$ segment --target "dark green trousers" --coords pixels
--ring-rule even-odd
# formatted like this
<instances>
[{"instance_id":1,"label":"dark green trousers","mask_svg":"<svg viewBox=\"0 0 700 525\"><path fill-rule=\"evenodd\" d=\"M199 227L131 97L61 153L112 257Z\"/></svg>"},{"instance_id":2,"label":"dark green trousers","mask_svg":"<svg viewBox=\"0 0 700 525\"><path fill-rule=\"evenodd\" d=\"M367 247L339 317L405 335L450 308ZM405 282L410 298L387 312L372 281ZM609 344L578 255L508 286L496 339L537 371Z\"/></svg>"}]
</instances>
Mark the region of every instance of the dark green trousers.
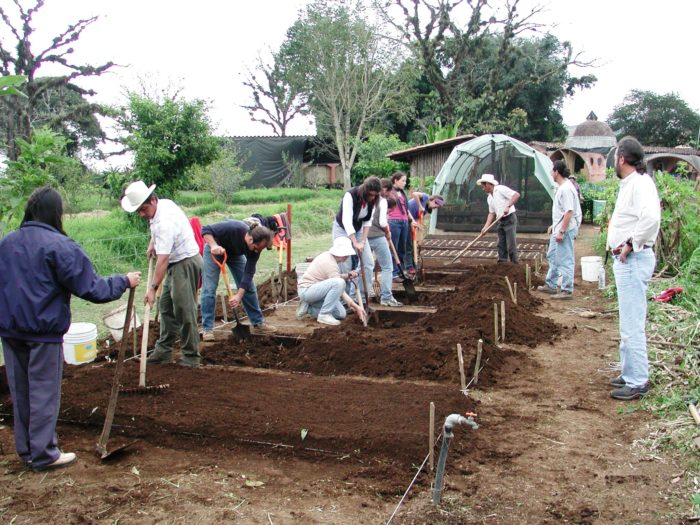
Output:
<instances>
[{"instance_id":1,"label":"dark green trousers","mask_svg":"<svg viewBox=\"0 0 700 525\"><path fill-rule=\"evenodd\" d=\"M156 353L169 355L178 336L180 337L182 360L191 364L199 364L201 356L199 352L199 337L197 319L197 290L202 271L203 262L201 256L198 254L173 264L168 270L163 283L162 295L158 304L161 317L159 338L155 346Z\"/></svg>"}]
</instances>

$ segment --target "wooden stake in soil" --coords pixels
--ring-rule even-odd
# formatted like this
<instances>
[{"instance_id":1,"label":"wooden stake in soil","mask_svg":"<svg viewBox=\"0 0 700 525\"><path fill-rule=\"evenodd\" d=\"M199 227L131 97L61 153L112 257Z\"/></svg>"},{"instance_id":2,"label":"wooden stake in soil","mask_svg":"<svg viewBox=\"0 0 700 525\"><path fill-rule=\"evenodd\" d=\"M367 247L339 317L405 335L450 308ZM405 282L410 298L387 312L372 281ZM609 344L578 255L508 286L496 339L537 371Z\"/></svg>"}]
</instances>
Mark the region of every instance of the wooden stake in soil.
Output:
<instances>
[{"instance_id":1,"label":"wooden stake in soil","mask_svg":"<svg viewBox=\"0 0 700 525\"><path fill-rule=\"evenodd\" d=\"M517 282L514 282L513 285L513 301L516 306L517 304Z\"/></svg>"},{"instance_id":2,"label":"wooden stake in soil","mask_svg":"<svg viewBox=\"0 0 700 525\"><path fill-rule=\"evenodd\" d=\"M461 391L464 392L466 391L466 383L464 367L464 363L462 349L461 344L457 343L457 350L459 369L460 373L461 387Z\"/></svg>"},{"instance_id":3,"label":"wooden stake in soil","mask_svg":"<svg viewBox=\"0 0 700 525\"><path fill-rule=\"evenodd\" d=\"M226 298L222 295L218 297L220 297L222 308L222 315L224 323L228 323L228 319L227 304Z\"/></svg>"},{"instance_id":4,"label":"wooden stake in soil","mask_svg":"<svg viewBox=\"0 0 700 525\"><path fill-rule=\"evenodd\" d=\"M474 371L473 382L474 385L477 385L478 381L478 377L479 373L483 347L483 340L479 338L478 342L476 359Z\"/></svg>"},{"instance_id":5,"label":"wooden stake in soil","mask_svg":"<svg viewBox=\"0 0 700 525\"><path fill-rule=\"evenodd\" d=\"M434 451L435 421L435 406L434 402L430 402L429 411L429 467L432 472L434 468Z\"/></svg>"},{"instance_id":6,"label":"wooden stake in soil","mask_svg":"<svg viewBox=\"0 0 700 525\"><path fill-rule=\"evenodd\" d=\"M526 281L526 285L528 292L531 288L531 282L530 265L526 263L525 272Z\"/></svg>"},{"instance_id":7,"label":"wooden stake in soil","mask_svg":"<svg viewBox=\"0 0 700 525\"><path fill-rule=\"evenodd\" d=\"M288 300L288 275L285 274L284 279L283 287L284 293L284 301L287 302Z\"/></svg>"},{"instance_id":8,"label":"wooden stake in soil","mask_svg":"<svg viewBox=\"0 0 700 525\"><path fill-rule=\"evenodd\" d=\"M512 287L509 279L508 276L504 276L505 280L506 281L509 293L513 302L515 303L515 300L513 292L513 287Z\"/></svg>"},{"instance_id":9,"label":"wooden stake in soil","mask_svg":"<svg viewBox=\"0 0 700 525\"><path fill-rule=\"evenodd\" d=\"M505 340L505 336L506 316L505 301L501 301L501 341L504 342Z\"/></svg>"},{"instance_id":10,"label":"wooden stake in soil","mask_svg":"<svg viewBox=\"0 0 700 525\"><path fill-rule=\"evenodd\" d=\"M494 319L494 345L498 347L499 345L499 335L498 322L498 307L497 303L493 303Z\"/></svg>"}]
</instances>

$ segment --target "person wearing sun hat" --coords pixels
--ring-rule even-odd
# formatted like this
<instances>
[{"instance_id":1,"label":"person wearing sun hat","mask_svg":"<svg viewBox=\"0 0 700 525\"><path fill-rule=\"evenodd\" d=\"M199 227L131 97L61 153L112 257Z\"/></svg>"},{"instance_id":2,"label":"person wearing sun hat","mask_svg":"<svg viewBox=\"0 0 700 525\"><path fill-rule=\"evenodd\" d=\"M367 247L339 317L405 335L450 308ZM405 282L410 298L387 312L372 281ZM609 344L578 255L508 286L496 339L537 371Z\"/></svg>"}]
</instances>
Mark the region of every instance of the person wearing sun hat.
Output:
<instances>
[{"instance_id":1,"label":"person wearing sun hat","mask_svg":"<svg viewBox=\"0 0 700 525\"><path fill-rule=\"evenodd\" d=\"M155 192L156 184L148 186L141 180L130 183L121 201L122 208L129 213L135 213L149 221L151 237L147 251L147 257L156 256L156 263L150 287L143 301L153 306L158 287L162 284L163 288L158 307L161 314L160 335L154 350L148 358L149 363L172 363L172 350L178 335L180 339L181 357L179 364L196 368L202 360L199 351L199 335L197 323L197 290L202 272L203 263L193 230L185 213L171 200L158 198Z\"/></svg>"},{"instance_id":2,"label":"person wearing sun hat","mask_svg":"<svg viewBox=\"0 0 700 525\"><path fill-rule=\"evenodd\" d=\"M329 325L339 325L341 320L346 317L346 311L342 304L341 299L357 314L360 319L364 319L365 313L362 307L353 301L345 291L347 280L357 278L357 270L342 274L340 266L351 256L355 254L355 249L348 237L335 237L331 249L316 256L297 284L298 292L301 302L296 313L297 319L302 319L307 314L316 318L319 323Z\"/></svg>"},{"instance_id":3,"label":"person wearing sun hat","mask_svg":"<svg viewBox=\"0 0 700 525\"><path fill-rule=\"evenodd\" d=\"M492 174L484 174L476 181L488 195L487 200L489 209L489 213L481 233L485 233L495 220L500 220L497 229L498 242L497 246L498 256L498 262L510 262L517 264L519 260L517 249L517 220L515 204L520 197L519 193L498 182Z\"/></svg>"}]
</instances>

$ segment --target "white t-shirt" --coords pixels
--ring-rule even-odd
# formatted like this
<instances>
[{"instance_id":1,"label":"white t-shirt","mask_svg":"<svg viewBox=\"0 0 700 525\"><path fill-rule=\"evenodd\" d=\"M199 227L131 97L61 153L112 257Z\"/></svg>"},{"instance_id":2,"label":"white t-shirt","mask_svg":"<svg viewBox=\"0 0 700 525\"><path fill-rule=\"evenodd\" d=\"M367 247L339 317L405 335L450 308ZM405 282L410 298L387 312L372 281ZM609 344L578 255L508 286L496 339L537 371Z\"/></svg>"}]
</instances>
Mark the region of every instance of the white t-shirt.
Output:
<instances>
[{"instance_id":1,"label":"white t-shirt","mask_svg":"<svg viewBox=\"0 0 700 525\"><path fill-rule=\"evenodd\" d=\"M155 215L150 221L150 229L153 240L156 255L169 255L169 265L193 256L199 253L199 248L189 221L182 209L169 199L159 199Z\"/></svg>"},{"instance_id":2,"label":"white t-shirt","mask_svg":"<svg viewBox=\"0 0 700 525\"><path fill-rule=\"evenodd\" d=\"M613 214L609 223L607 240L607 244L611 249L615 249L631 238L634 252L639 251L646 246L652 246L655 242L660 228L660 202L654 180L649 175L633 172L620 181L620 187Z\"/></svg>"},{"instance_id":3,"label":"white t-shirt","mask_svg":"<svg viewBox=\"0 0 700 525\"><path fill-rule=\"evenodd\" d=\"M552 221L553 229L552 233L555 234L561 229L564 214L569 211L573 212L568 224L567 231L580 226L582 219L582 212L576 188L570 180L566 180L563 184L559 185L554 197L552 209Z\"/></svg>"},{"instance_id":4,"label":"white t-shirt","mask_svg":"<svg viewBox=\"0 0 700 525\"><path fill-rule=\"evenodd\" d=\"M504 210L509 203L516 192L506 186L501 184L494 186L492 194L488 195L487 201L489 209L489 213L495 213L497 218L501 216ZM506 216L516 212L515 206L511 206L509 211Z\"/></svg>"}]
</instances>

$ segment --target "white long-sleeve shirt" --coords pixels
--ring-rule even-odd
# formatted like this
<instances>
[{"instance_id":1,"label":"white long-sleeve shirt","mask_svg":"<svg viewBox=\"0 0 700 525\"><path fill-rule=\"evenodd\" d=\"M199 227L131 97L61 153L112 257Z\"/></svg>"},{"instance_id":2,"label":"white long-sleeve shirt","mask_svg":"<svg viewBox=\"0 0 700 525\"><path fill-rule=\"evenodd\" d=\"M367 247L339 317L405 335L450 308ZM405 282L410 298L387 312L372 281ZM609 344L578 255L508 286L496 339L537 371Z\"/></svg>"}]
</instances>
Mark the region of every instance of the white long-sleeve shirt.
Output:
<instances>
[{"instance_id":1,"label":"white long-sleeve shirt","mask_svg":"<svg viewBox=\"0 0 700 525\"><path fill-rule=\"evenodd\" d=\"M655 242L659 231L661 210L659 197L654 181L650 176L634 172L620 181L620 187L613 214L609 223L607 241L608 247L612 249L617 248L631 238L634 252L642 250L646 246L652 246Z\"/></svg>"},{"instance_id":2,"label":"white long-sleeve shirt","mask_svg":"<svg viewBox=\"0 0 700 525\"><path fill-rule=\"evenodd\" d=\"M343 227L349 237L350 236L357 232L356 231L353 225L352 216L353 218L353 200L350 192L346 192L343 197L342 204L343 202L342 221ZM362 206L358 215L358 220L364 218L362 225L363 229L371 227L372 215L368 214L368 207L365 202Z\"/></svg>"}]
</instances>

